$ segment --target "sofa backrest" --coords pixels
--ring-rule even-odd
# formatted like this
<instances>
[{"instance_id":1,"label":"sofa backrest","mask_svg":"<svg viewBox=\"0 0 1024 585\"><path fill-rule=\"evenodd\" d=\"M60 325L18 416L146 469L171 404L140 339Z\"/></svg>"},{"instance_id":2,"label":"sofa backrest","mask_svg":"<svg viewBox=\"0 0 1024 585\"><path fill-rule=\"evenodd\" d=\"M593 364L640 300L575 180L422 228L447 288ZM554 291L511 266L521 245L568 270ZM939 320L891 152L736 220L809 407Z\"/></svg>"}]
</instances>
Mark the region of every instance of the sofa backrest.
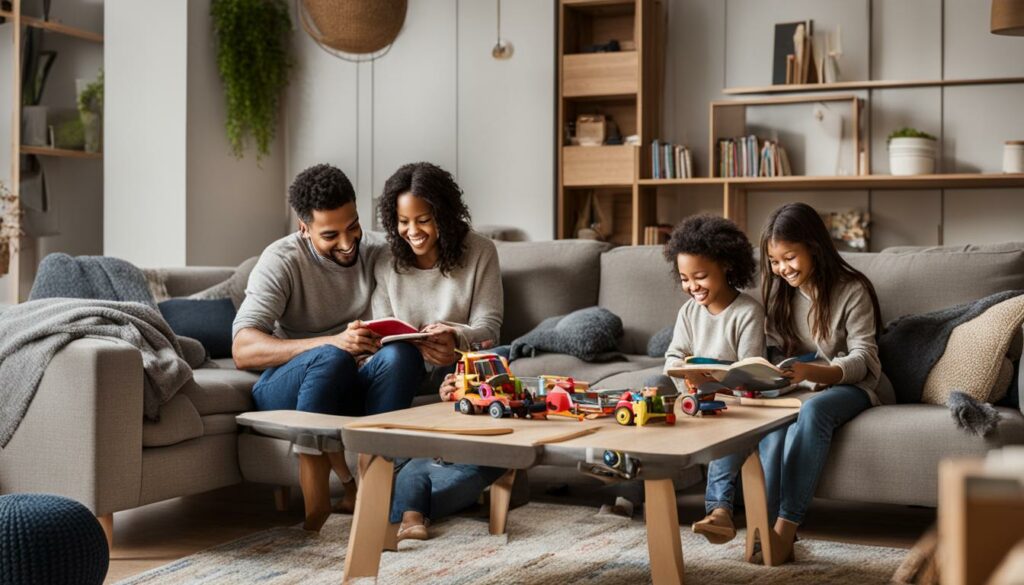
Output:
<instances>
[{"instance_id":1,"label":"sofa backrest","mask_svg":"<svg viewBox=\"0 0 1024 585\"><path fill-rule=\"evenodd\" d=\"M188 296L222 282L231 277L235 271L235 267L179 267L162 269L166 276L166 285L169 296L173 298Z\"/></svg>"},{"instance_id":2,"label":"sofa backrest","mask_svg":"<svg viewBox=\"0 0 1024 585\"><path fill-rule=\"evenodd\" d=\"M900 316L929 312L985 297L998 292L1024 289L1024 245L1001 244L989 247L980 246L964 251L937 251L931 249L915 252L858 254L843 254L848 262L855 268L863 272L872 282L878 295L884 324Z\"/></svg>"},{"instance_id":3,"label":"sofa backrest","mask_svg":"<svg viewBox=\"0 0 1024 585\"><path fill-rule=\"evenodd\" d=\"M674 325L679 308L686 299L680 288L677 274L672 265L664 259L663 246L624 246L609 251L601 255L600 289L598 305L621 317L624 327L624 336L620 343L620 351L631 354L646 354L649 338L663 328Z\"/></svg>"},{"instance_id":4,"label":"sofa backrest","mask_svg":"<svg viewBox=\"0 0 1024 585\"><path fill-rule=\"evenodd\" d=\"M610 248L609 244L586 240L560 240L540 242L513 242L495 241L502 273L505 307L501 338L506 343L531 330L545 318L569 313L575 310L597 305L601 266L601 254Z\"/></svg>"}]
</instances>

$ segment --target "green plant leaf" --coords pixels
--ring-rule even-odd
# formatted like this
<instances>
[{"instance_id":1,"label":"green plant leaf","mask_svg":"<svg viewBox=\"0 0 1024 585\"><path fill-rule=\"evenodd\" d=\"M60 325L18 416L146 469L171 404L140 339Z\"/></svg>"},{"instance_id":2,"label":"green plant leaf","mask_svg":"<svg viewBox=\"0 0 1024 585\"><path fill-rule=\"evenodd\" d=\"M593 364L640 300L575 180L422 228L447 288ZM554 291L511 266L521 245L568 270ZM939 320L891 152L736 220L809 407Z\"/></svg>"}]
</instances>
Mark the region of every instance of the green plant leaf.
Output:
<instances>
[{"instance_id":1,"label":"green plant leaf","mask_svg":"<svg viewBox=\"0 0 1024 585\"><path fill-rule=\"evenodd\" d=\"M217 46L217 65L224 87L227 113L225 125L227 137L235 157L242 158L247 143L250 139L255 142L258 160L269 154L270 144L274 137L281 95L287 84L291 62L288 52L291 22L287 4L282 0L212 0L211 13Z\"/></svg>"},{"instance_id":2,"label":"green plant leaf","mask_svg":"<svg viewBox=\"0 0 1024 585\"><path fill-rule=\"evenodd\" d=\"M909 127L905 127L893 131L888 137L887 141L890 141L895 138L921 138L933 140L936 140L936 137L925 132Z\"/></svg>"}]
</instances>

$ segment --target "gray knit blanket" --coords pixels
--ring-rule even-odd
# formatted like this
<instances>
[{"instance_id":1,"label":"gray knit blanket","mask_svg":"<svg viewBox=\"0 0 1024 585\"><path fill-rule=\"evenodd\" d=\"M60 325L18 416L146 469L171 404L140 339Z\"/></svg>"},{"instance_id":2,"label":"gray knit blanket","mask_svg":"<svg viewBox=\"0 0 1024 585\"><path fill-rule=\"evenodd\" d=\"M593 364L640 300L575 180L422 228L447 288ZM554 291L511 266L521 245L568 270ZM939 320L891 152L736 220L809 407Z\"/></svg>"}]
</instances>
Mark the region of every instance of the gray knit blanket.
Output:
<instances>
[{"instance_id":1,"label":"gray knit blanket","mask_svg":"<svg viewBox=\"0 0 1024 585\"><path fill-rule=\"evenodd\" d=\"M625 355L618 351L618 340L623 334L623 325L620 318L606 309L598 307L590 307L562 316L550 317L544 320L532 330L511 343L510 358L533 357L539 352L561 353L572 355L588 362L603 362L625 359Z\"/></svg>"},{"instance_id":2,"label":"gray knit blanket","mask_svg":"<svg viewBox=\"0 0 1024 585\"><path fill-rule=\"evenodd\" d=\"M109 300L143 303L155 307L155 302L142 270L129 262L117 258L102 256L83 256L73 257L63 253L53 253L48 255L40 262L35 280L29 295L29 300L49 298L71 298Z\"/></svg>"},{"instance_id":3,"label":"gray knit blanket","mask_svg":"<svg viewBox=\"0 0 1024 585\"><path fill-rule=\"evenodd\" d=\"M0 315L0 448L5 447L15 432L30 404L45 370L54 355L73 340L88 336L115 338L128 342L141 352L144 372L143 389L144 415L151 420L157 419L160 406L168 401L192 376L192 371L182 356L181 347L170 328L157 310L144 304L112 301L76 299L46 299L23 303L9 308Z\"/></svg>"},{"instance_id":4,"label":"gray knit blanket","mask_svg":"<svg viewBox=\"0 0 1024 585\"><path fill-rule=\"evenodd\" d=\"M981 299L925 314L904 316L889 323L879 338L879 356L884 372L893 385L898 403L919 403L927 377L935 364L945 351L949 336L955 327L980 315L989 308L1005 300L1024 294L1024 289L997 293Z\"/></svg>"}]
</instances>

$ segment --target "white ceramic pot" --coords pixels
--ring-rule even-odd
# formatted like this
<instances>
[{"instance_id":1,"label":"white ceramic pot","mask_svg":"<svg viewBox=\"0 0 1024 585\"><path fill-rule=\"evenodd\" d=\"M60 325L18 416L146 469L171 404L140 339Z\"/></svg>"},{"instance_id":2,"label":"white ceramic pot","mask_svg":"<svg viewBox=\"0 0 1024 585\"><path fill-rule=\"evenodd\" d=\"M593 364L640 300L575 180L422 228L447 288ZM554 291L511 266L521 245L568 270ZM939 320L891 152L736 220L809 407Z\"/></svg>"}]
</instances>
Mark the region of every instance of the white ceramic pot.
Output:
<instances>
[{"instance_id":1,"label":"white ceramic pot","mask_svg":"<svg viewBox=\"0 0 1024 585\"><path fill-rule=\"evenodd\" d=\"M937 144L935 140L924 138L892 138L889 143L890 171L892 175L918 175L934 173L937 153Z\"/></svg>"}]
</instances>

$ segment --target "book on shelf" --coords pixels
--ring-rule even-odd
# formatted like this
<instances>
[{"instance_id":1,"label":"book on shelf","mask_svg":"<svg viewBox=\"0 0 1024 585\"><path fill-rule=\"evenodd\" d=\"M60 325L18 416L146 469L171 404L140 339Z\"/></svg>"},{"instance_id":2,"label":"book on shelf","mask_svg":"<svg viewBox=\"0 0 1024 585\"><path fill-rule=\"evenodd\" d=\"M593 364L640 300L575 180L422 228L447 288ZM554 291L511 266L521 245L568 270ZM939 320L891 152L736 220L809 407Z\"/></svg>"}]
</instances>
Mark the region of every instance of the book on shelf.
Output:
<instances>
[{"instance_id":1,"label":"book on shelf","mask_svg":"<svg viewBox=\"0 0 1024 585\"><path fill-rule=\"evenodd\" d=\"M685 146L666 142L655 139L651 144L652 152L652 179L666 179L693 178L693 161L690 149Z\"/></svg>"},{"instance_id":2,"label":"book on shelf","mask_svg":"<svg viewBox=\"0 0 1024 585\"><path fill-rule=\"evenodd\" d=\"M671 233L672 225L662 224L645 226L644 231L644 236L643 245L661 245L668 241Z\"/></svg>"},{"instance_id":3,"label":"book on shelf","mask_svg":"<svg viewBox=\"0 0 1024 585\"><path fill-rule=\"evenodd\" d=\"M753 135L740 137L719 139L718 144L718 154L719 160L718 177L763 177L786 176L793 174L784 148L775 140L762 140Z\"/></svg>"}]
</instances>

